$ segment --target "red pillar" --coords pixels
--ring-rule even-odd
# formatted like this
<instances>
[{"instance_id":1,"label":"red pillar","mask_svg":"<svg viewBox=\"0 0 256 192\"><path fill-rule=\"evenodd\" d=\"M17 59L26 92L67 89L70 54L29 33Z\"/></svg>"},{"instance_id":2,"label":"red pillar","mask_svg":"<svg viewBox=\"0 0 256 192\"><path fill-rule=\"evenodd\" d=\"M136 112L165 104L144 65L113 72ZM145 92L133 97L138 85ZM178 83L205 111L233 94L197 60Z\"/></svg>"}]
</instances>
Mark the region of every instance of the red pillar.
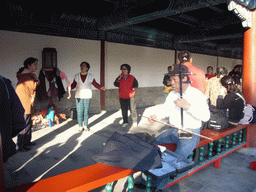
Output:
<instances>
[{"instance_id":1,"label":"red pillar","mask_svg":"<svg viewBox=\"0 0 256 192\"><path fill-rule=\"evenodd\" d=\"M100 70L100 84L101 86L105 86L105 40L101 40L101 59L100 63L101 61ZM100 91L100 96L101 108L102 110L105 109L105 91Z\"/></svg>"},{"instance_id":2,"label":"red pillar","mask_svg":"<svg viewBox=\"0 0 256 192\"><path fill-rule=\"evenodd\" d=\"M256 106L256 43L256 11L252 11L252 27L244 32L244 40L243 61L243 76L242 91L244 95L247 102L248 103L253 105ZM248 147L256 147L256 124L250 124L249 128L248 141Z\"/></svg>"}]
</instances>

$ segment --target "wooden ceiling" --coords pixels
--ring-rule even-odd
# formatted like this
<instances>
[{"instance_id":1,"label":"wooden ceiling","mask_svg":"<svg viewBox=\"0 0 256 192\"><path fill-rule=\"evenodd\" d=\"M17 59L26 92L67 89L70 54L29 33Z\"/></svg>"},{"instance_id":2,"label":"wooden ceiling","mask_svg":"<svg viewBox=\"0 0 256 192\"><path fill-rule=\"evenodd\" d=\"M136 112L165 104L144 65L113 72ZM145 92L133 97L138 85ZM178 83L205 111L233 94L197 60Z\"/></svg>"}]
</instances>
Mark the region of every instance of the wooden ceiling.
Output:
<instances>
[{"instance_id":1,"label":"wooden ceiling","mask_svg":"<svg viewBox=\"0 0 256 192\"><path fill-rule=\"evenodd\" d=\"M231 1L223 0L123 0L95 0L78 3L55 3L51 5L46 3L29 3L23 2L18 4L4 3L0 3L0 14L2 18L0 28L2 30L7 30L32 33L97 40L104 40L111 42L153 47L167 49L187 50L194 53L242 59L243 53L243 32L249 28L242 25L243 19L239 18L237 13L228 9ZM255 1L247 1L246 5L241 4L246 10L255 9ZM234 3L241 3L237 1Z\"/></svg>"}]
</instances>

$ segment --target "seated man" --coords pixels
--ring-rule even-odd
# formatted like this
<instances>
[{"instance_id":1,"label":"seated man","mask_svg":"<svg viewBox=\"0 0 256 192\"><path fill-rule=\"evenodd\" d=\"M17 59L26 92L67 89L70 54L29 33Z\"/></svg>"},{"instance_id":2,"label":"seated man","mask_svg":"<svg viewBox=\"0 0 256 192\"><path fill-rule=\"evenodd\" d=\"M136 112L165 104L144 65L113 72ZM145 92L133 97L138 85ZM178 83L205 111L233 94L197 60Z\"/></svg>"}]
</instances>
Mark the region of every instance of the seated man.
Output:
<instances>
[{"instance_id":1,"label":"seated man","mask_svg":"<svg viewBox=\"0 0 256 192\"><path fill-rule=\"evenodd\" d=\"M189 83L189 79L187 75L182 76L182 98L180 98L180 88L179 69L179 65L174 64L171 72L169 72L172 91L168 95L165 102L154 114L150 116L151 118L150 122L154 124L154 120L169 117L169 123L174 127L181 128L195 133L200 134L200 128L202 124L202 121L208 121L210 117L210 113L207 102L206 96L202 92L195 88L191 87ZM199 144L200 139L198 136L192 135L192 137L184 138L183 136L181 139L178 129L172 128L164 132L157 137L156 138L156 144L169 143L176 143L177 147L175 152L187 158L193 151L195 147ZM167 185L170 181L170 179L166 179L164 183L161 183L161 186L156 186L159 190L163 190ZM184 74L188 73L188 69L185 65L181 65L181 69ZM181 124L181 108L183 108L183 127Z\"/></svg>"}]
</instances>

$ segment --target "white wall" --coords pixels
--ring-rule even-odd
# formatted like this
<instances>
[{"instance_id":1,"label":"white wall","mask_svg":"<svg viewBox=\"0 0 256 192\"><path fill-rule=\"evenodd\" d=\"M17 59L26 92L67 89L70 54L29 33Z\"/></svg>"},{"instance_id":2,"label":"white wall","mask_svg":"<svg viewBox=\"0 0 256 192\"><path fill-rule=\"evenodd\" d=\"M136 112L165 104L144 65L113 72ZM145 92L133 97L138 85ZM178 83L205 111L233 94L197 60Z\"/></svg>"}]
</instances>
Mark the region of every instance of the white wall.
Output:
<instances>
[{"instance_id":1,"label":"white wall","mask_svg":"<svg viewBox=\"0 0 256 192\"><path fill-rule=\"evenodd\" d=\"M48 47L56 48L58 59L57 57L58 67L64 72L72 83L74 75L80 71L79 65L82 61L86 61L91 64L91 68L89 72L93 74L97 82L100 83L100 41L61 37L25 33L5 31L0 31L0 75L10 79L15 87L17 82L16 73L20 67L22 67L25 59L29 57L34 57L39 59L39 68L41 68L42 60L42 52L43 48ZM136 77L139 82L139 87L149 87L162 86L162 80L164 75L167 71L168 66L174 63L174 51L172 50L160 49L138 46L113 43L106 42L106 67L105 82L107 90L115 88L113 84L114 80L120 73L120 65L127 62L132 68L131 73ZM214 67L214 71L216 70L217 62L217 57L192 53L193 64L206 72L206 68L210 65ZM231 59L219 57L219 67L224 66L228 69L229 73L236 64L241 64L242 60Z\"/></svg>"},{"instance_id":2,"label":"white wall","mask_svg":"<svg viewBox=\"0 0 256 192\"><path fill-rule=\"evenodd\" d=\"M0 30L0 75L10 79L13 83L14 88L17 82L16 73L20 67L22 67L25 59L29 57L33 57L38 58L39 62L39 70L37 71L37 75L42 66L42 52L43 48L48 47L56 48L57 52L57 60L58 66L61 71L65 72L70 81L73 81L73 76L81 70L79 66L82 61L86 61L90 63L91 67L90 71L95 77L99 83L100 77L100 42L98 41L70 38L41 35L15 32L3 31Z\"/></svg>"},{"instance_id":3,"label":"white wall","mask_svg":"<svg viewBox=\"0 0 256 192\"><path fill-rule=\"evenodd\" d=\"M217 62L217 57L215 56L211 56L199 54L195 54L193 53L191 54L192 60L192 64L201 69L206 73L207 73L207 68L208 66L212 66L214 71L215 72L216 72Z\"/></svg>"},{"instance_id":4,"label":"white wall","mask_svg":"<svg viewBox=\"0 0 256 192\"><path fill-rule=\"evenodd\" d=\"M233 59L221 57L217 58L217 56L209 56L205 55L197 54L192 53L191 55L193 60L193 64L198 67L202 69L205 73L207 72L207 68L208 66L212 66L213 68L213 72L216 73L217 63L217 59L218 61L218 67L225 67L228 71L228 73L232 70L235 65L242 65L242 60L238 59Z\"/></svg>"},{"instance_id":5,"label":"white wall","mask_svg":"<svg viewBox=\"0 0 256 192\"><path fill-rule=\"evenodd\" d=\"M115 88L113 84L117 76L121 73L120 68L121 64L128 63L131 67L131 74L135 76L139 83L139 87L143 87L162 86L162 81L165 73L167 73L167 67L174 63L174 51L161 49L138 46L120 44L112 43L106 43L106 87L109 89Z\"/></svg>"},{"instance_id":6,"label":"white wall","mask_svg":"<svg viewBox=\"0 0 256 192\"><path fill-rule=\"evenodd\" d=\"M219 57L219 67L225 67L228 71L228 73L232 71L233 67L236 65L242 65L242 60L238 59L232 59L221 57Z\"/></svg>"}]
</instances>

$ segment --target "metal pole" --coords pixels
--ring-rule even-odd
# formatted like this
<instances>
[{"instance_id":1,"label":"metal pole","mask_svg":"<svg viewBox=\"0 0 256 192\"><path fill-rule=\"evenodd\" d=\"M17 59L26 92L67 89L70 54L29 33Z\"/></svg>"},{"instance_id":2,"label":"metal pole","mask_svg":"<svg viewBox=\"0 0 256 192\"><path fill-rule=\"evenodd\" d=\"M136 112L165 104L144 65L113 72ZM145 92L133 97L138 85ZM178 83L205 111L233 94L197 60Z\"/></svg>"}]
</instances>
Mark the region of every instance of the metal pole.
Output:
<instances>
[{"instance_id":1,"label":"metal pole","mask_svg":"<svg viewBox=\"0 0 256 192\"><path fill-rule=\"evenodd\" d=\"M180 87L180 98L182 99L183 98L182 89L182 75L181 66L181 62L179 65L179 73ZM183 109L181 106L181 126L183 129Z\"/></svg>"}]
</instances>

